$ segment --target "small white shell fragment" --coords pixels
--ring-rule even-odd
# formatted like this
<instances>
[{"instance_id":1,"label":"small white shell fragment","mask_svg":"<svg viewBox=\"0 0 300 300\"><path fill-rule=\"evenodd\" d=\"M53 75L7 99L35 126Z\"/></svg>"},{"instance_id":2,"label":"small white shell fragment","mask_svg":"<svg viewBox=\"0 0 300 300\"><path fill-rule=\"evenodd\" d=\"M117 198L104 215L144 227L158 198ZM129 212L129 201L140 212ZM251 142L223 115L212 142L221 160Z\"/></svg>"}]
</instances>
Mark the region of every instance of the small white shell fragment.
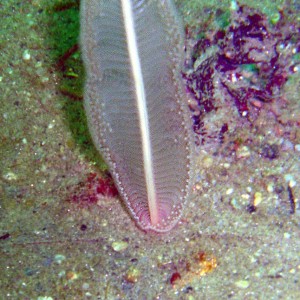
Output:
<instances>
[{"instance_id":1,"label":"small white shell fragment","mask_svg":"<svg viewBox=\"0 0 300 300\"><path fill-rule=\"evenodd\" d=\"M245 280L238 280L240 281L236 281L235 284L238 288L244 289L248 288L250 284L249 281Z\"/></svg>"},{"instance_id":2,"label":"small white shell fragment","mask_svg":"<svg viewBox=\"0 0 300 300\"><path fill-rule=\"evenodd\" d=\"M229 188L228 190L227 188L226 195L229 195L233 193L233 188Z\"/></svg>"},{"instance_id":3,"label":"small white shell fragment","mask_svg":"<svg viewBox=\"0 0 300 300\"><path fill-rule=\"evenodd\" d=\"M116 241L112 243L112 247L114 251L119 252L121 252L128 248L128 243L124 241Z\"/></svg>"},{"instance_id":4,"label":"small white shell fragment","mask_svg":"<svg viewBox=\"0 0 300 300\"><path fill-rule=\"evenodd\" d=\"M30 60L31 56L28 49L27 49L23 52L22 57L24 61L26 61Z\"/></svg>"},{"instance_id":5,"label":"small white shell fragment","mask_svg":"<svg viewBox=\"0 0 300 300\"><path fill-rule=\"evenodd\" d=\"M263 197L262 199L262 193L260 192L255 192L254 197L254 204L253 202L254 206L255 206L259 205L262 201Z\"/></svg>"},{"instance_id":6,"label":"small white shell fragment","mask_svg":"<svg viewBox=\"0 0 300 300\"><path fill-rule=\"evenodd\" d=\"M61 264L66 258L65 256L61 254L57 254L56 256L55 254L54 260L57 264Z\"/></svg>"}]
</instances>

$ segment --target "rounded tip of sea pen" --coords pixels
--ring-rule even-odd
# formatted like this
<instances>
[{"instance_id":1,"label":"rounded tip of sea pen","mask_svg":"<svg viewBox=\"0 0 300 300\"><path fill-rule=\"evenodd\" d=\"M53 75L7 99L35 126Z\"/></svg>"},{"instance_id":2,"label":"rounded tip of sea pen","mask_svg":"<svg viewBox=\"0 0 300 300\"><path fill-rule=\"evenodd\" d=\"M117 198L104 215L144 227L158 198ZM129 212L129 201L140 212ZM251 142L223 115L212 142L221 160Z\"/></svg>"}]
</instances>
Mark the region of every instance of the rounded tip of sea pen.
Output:
<instances>
[{"instance_id":1,"label":"rounded tip of sea pen","mask_svg":"<svg viewBox=\"0 0 300 300\"><path fill-rule=\"evenodd\" d=\"M167 232L173 229L180 221L181 216L182 218L182 207L180 204L180 207L178 207L174 206L173 209L166 214L162 217L159 216L154 220L150 218L150 215L145 215L142 217L136 219L137 226L146 232L150 232L163 233Z\"/></svg>"}]
</instances>

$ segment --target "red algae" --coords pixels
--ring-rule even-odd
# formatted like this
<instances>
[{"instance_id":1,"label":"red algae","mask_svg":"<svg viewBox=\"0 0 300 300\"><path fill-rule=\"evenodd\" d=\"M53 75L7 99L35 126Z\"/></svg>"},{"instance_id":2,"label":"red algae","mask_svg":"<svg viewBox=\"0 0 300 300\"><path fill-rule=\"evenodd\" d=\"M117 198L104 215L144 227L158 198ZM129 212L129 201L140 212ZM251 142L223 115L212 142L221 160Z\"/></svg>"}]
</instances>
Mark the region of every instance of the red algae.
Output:
<instances>
[{"instance_id":1,"label":"red algae","mask_svg":"<svg viewBox=\"0 0 300 300\"><path fill-rule=\"evenodd\" d=\"M170 280L171 285L174 285L176 282L177 281L181 279L181 277L180 273L176 272L174 272L171 277Z\"/></svg>"},{"instance_id":2,"label":"red algae","mask_svg":"<svg viewBox=\"0 0 300 300\"><path fill-rule=\"evenodd\" d=\"M195 101L190 106L193 116L193 127L197 137L196 144L203 144L210 138L219 138L221 142L230 125L221 123L219 129L212 134L207 131L205 124L204 117L208 114L226 107L235 107L240 117L252 123L257 117L261 109L267 108L271 111L270 107L265 104L276 102L280 103L286 101L283 94L283 87L293 73L297 72L299 63L298 57L300 50L300 29L299 25L289 21L283 12L280 13L280 18L275 25L271 25L264 14L246 6L240 6L237 11L232 11L230 25L225 29L216 29L212 32L208 32L194 44L190 61L187 65L195 67L193 71L183 73L187 90Z\"/></svg>"},{"instance_id":3,"label":"red algae","mask_svg":"<svg viewBox=\"0 0 300 300\"><path fill-rule=\"evenodd\" d=\"M85 181L81 182L72 189L71 194L68 199L70 201L85 206L85 205L96 204L99 200L99 199L108 197L108 198L117 196L118 192L116 188L113 183L111 176L107 174L107 177L101 177L96 173L90 173Z\"/></svg>"}]
</instances>

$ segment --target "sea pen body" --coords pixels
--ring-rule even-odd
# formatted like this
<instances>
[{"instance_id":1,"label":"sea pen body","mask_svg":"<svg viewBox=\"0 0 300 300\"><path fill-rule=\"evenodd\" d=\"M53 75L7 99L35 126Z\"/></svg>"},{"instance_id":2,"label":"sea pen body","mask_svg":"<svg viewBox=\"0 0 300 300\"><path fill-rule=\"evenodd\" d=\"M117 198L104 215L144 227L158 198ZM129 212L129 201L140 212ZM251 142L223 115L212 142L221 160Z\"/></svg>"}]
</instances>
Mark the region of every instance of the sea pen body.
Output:
<instances>
[{"instance_id":1,"label":"sea pen body","mask_svg":"<svg viewBox=\"0 0 300 300\"><path fill-rule=\"evenodd\" d=\"M178 221L181 216L184 204L189 194L191 178L191 126L180 75L183 58L183 37L182 28L171 0L84 0L81 9L81 44L87 75L85 89L85 105L89 126L95 145L107 161L118 189L129 211L140 227L146 230L150 229L161 232L170 230Z\"/></svg>"}]
</instances>

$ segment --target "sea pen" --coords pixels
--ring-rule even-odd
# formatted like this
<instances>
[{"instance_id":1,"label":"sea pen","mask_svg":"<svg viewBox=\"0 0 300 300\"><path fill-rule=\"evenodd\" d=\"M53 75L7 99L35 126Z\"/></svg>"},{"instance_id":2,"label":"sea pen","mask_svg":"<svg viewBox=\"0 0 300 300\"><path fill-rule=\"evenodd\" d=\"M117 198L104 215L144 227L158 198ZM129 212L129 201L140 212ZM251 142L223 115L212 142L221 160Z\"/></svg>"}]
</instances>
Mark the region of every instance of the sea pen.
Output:
<instances>
[{"instance_id":1,"label":"sea pen","mask_svg":"<svg viewBox=\"0 0 300 300\"><path fill-rule=\"evenodd\" d=\"M192 172L191 164L192 150L191 125L185 95L180 76L183 59L183 29L171 0L84 0L81 3L81 45L86 72L85 97L85 107L90 131L96 146L107 162L120 194L133 218L142 229L162 232L167 231L176 225L182 214L183 208L190 191Z\"/></svg>"}]
</instances>

